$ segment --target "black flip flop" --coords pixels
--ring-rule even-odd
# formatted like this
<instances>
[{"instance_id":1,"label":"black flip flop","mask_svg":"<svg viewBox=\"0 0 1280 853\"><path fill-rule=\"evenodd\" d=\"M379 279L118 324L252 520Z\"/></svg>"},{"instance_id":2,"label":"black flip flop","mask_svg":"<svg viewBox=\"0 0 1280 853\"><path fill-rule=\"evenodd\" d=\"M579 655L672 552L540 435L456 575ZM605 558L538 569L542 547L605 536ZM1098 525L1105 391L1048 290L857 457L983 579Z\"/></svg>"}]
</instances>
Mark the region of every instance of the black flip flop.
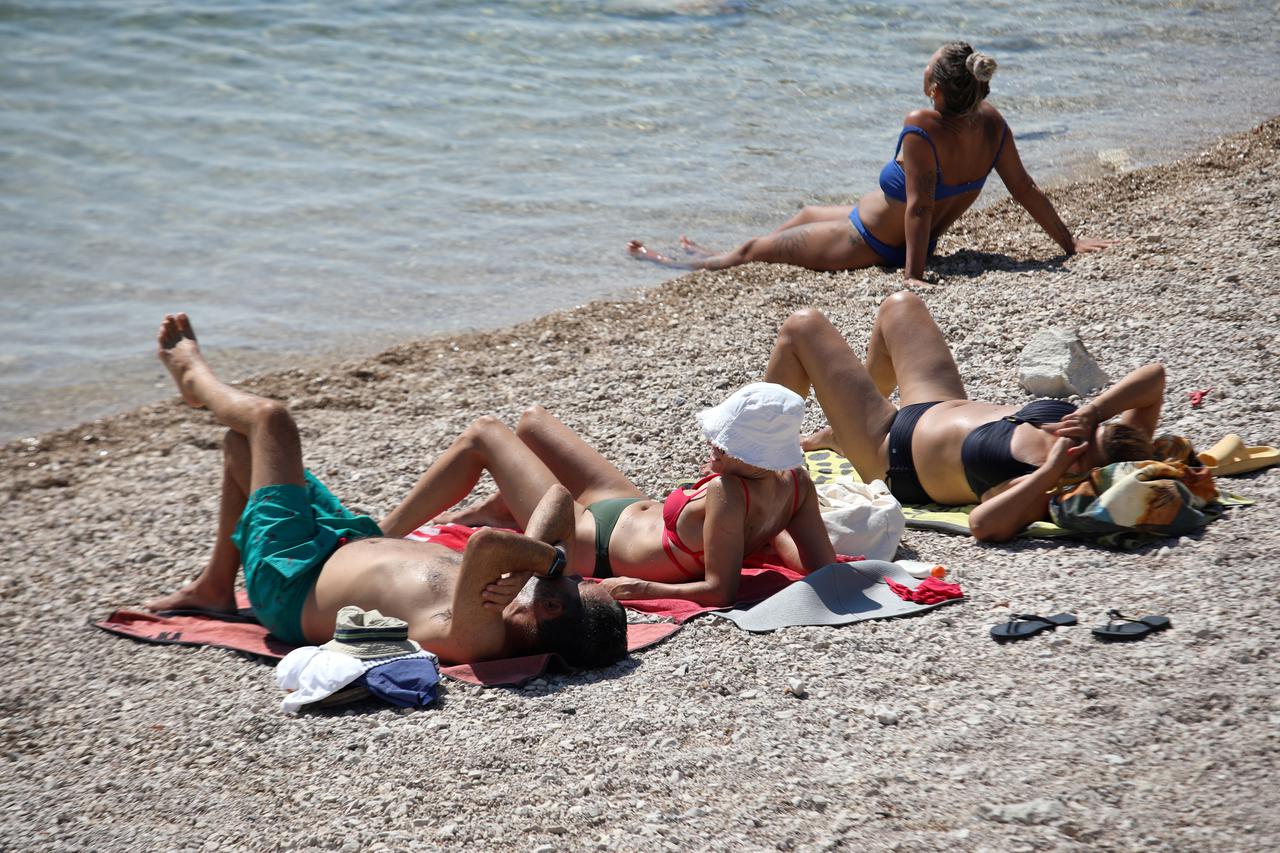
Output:
<instances>
[{"instance_id":1,"label":"black flip flop","mask_svg":"<svg viewBox=\"0 0 1280 853\"><path fill-rule=\"evenodd\" d=\"M1030 637L1043 631L1077 624L1077 618L1071 613L1062 613L1046 617L1032 614L1011 614L1007 623L992 627L990 633L994 640L1002 642Z\"/></svg>"},{"instance_id":2,"label":"black flip flop","mask_svg":"<svg viewBox=\"0 0 1280 853\"><path fill-rule=\"evenodd\" d=\"M1110 620L1106 625L1092 628L1093 635L1105 641L1127 641L1140 639L1154 632L1168 629L1172 624L1167 616L1154 615L1135 618L1126 617L1117 610L1113 609L1108 612Z\"/></svg>"}]
</instances>

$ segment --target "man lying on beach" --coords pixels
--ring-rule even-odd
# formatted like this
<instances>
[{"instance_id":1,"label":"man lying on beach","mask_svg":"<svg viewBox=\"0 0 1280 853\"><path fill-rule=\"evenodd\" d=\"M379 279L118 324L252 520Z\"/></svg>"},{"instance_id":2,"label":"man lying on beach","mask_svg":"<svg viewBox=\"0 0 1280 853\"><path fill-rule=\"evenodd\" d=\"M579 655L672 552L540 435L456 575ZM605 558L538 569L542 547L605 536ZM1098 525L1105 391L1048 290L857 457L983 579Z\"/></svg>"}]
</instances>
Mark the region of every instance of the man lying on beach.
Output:
<instances>
[{"instance_id":1,"label":"man lying on beach","mask_svg":"<svg viewBox=\"0 0 1280 853\"><path fill-rule=\"evenodd\" d=\"M564 550L551 545L573 535L572 498L563 487L553 486L543 496L522 535L507 530L481 530L471 537L462 555L442 545L387 538L372 518L349 512L303 465L298 431L286 405L231 387L217 378L202 356L186 314L166 315L158 333L159 355L189 406L208 409L226 427L221 502L213 554L198 578L174 593L145 603L153 611L184 609L233 611L235 574L243 563L246 588L259 620L278 638L296 644L317 644L331 639L338 609L351 604L406 620L413 639L451 665L553 651L579 667L604 666L626 656L626 617L621 607L600 585L563 576Z\"/></svg>"}]
</instances>

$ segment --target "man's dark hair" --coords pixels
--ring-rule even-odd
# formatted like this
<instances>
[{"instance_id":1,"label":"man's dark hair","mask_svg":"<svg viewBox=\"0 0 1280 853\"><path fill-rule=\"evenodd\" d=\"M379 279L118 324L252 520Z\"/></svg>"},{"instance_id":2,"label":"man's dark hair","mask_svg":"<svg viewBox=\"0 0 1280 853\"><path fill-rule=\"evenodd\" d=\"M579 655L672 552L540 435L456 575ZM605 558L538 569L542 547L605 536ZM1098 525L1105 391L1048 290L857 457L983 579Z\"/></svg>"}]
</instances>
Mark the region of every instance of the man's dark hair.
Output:
<instances>
[{"instance_id":1,"label":"man's dark hair","mask_svg":"<svg viewBox=\"0 0 1280 853\"><path fill-rule=\"evenodd\" d=\"M607 666L627 656L627 620L622 606L616 600L593 597L584 599L575 592L563 597L564 611L559 617L538 622L538 643L544 651L557 653L571 665L578 668L595 668Z\"/></svg>"}]
</instances>

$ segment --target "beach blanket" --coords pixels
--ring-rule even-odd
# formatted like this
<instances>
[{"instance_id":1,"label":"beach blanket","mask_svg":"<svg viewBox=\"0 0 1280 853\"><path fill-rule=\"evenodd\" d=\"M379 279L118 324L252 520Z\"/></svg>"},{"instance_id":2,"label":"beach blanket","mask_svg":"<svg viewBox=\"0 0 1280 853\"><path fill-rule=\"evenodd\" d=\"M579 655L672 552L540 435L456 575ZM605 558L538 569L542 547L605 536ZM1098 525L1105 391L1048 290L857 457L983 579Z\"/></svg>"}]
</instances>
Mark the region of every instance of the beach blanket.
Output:
<instances>
[{"instance_id":1,"label":"beach blanket","mask_svg":"<svg viewBox=\"0 0 1280 853\"><path fill-rule=\"evenodd\" d=\"M234 650L274 661L281 659L296 647L272 636L254 617L244 591L237 593L238 614L221 614L190 612L155 613L120 609L93 625L113 634L153 643L216 647ZM472 664L440 667L441 675L483 686L517 686L550 672L570 672L575 671L557 655L541 654ZM628 625L628 651L636 652L660 642L679 630L680 624L665 623L633 623Z\"/></svg>"},{"instance_id":2,"label":"beach blanket","mask_svg":"<svg viewBox=\"0 0 1280 853\"><path fill-rule=\"evenodd\" d=\"M765 599L804 576L780 564L773 563L758 556L749 556L744 562L735 606L753 603ZM698 615L723 608L707 606L683 599L646 599L619 602L626 608L638 612L670 618L679 625ZM475 529L461 525L449 524L438 526L427 524L410 533L407 538L442 544L457 550L462 550ZM837 559L846 562L861 560L863 555L841 556Z\"/></svg>"},{"instance_id":3,"label":"beach blanket","mask_svg":"<svg viewBox=\"0 0 1280 853\"><path fill-rule=\"evenodd\" d=\"M918 614L961 599L962 593L958 585L944 583L934 578L916 579L895 563L874 560L832 564L816 571L749 609L736 609L715 615L752 632L769 632L785 627L808 625L835 626L866 620Z\"/></svg>"}]
</instances>

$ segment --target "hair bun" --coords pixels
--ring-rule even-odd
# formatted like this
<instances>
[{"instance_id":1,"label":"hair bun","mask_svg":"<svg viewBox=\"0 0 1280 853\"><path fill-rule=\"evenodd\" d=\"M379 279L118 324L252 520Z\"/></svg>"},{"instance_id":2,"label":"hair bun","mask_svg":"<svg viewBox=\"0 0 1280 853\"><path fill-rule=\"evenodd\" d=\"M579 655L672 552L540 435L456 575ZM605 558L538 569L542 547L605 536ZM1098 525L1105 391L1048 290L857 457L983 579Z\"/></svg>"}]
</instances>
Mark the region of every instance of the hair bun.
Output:
<instances>
[{"instance_id":1,"label":"hair bun","mask_svg":"<svg viewBox=\"0 0 1280 853\"><path fill-rule=\"evenodd\" d=\"M975 79L981 82L986 82L992 79L997 68L997 64L994 58L979 51L975 51L966 58L966 67Z\"/></svg>"}]
</instances>

